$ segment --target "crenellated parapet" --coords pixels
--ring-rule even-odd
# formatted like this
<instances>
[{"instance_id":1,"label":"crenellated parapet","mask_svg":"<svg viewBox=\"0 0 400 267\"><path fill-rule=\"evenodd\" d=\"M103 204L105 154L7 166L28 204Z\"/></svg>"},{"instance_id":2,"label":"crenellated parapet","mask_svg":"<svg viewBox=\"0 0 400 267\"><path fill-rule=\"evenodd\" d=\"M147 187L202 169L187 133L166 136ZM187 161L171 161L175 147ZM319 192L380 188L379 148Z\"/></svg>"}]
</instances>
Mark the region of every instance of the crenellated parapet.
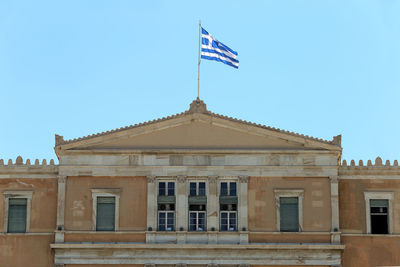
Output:
<instances>
[{"instance_id":1,"label":"crenellated parapet","mask_svg":"<svg viewBox=\"0 0 400 267\"><path fill-rule=\"evenodd\" d=\"M8 159L7 164L4 163L6 162L2 159L0 159L0 167L5 166L48 166L55 166L54 159L50 159L49 163L48 164L46 159L42 159L41 162L39 159L35 159L33 164L30 159L26 159L25 164L22 157L20 156L19 156L15 159L14 163L12 159Z\"/></svg>"},{"instance_id":2,"label":"crenellated parapet","mask_svg":"<svg viewBox=\"0 0 400 267\"><path fill-rule=\"evenodd\" d=\"M369 160L365 163L360 159L357 164L355 160L351 160L349 164L346 160L343 160L339 168L339 179L400 179L400 167L398 161L394 160L392 163L389 159L384 162L379 156L373 161Z\"/></svg>"},{"instance_id":3,"label":"crenellated parapet","mask_svg":"<svg viewBox=\"0 0 400 267\"><path fill-rule=\"evenodd\" d=\"M18 156L14 162L11 158L7 161L0 159L0 179L18 178L41 178L39 179L48 178L52 178L56 179L58 172L58 164L57 166L52 158L49 162L45 159L42 160L36 159L32 162L28 158L25 162L22 157Z\"/></svg>"},{"instance_id":4,"label":"crenellated parapet","mask_svg":"<svg viewBox=\"0 0 400 267\"><path fill-rule=\"evenodd\" d=\"M394 160L392 165L390 161L391 160L386 160L384 164L382 160L380 157L377 157L374 162L373 164L371 160L368 160L366 164L364 164L363 160L359 160L357 165L355 161L356 160L351 160L349 165L346 160L343 160L341 166L339 167L349 169L357 167L358 168L377 168L375 167L384 168L400 168L400 167L397 160Z\"/></svg>"}]
</instances>

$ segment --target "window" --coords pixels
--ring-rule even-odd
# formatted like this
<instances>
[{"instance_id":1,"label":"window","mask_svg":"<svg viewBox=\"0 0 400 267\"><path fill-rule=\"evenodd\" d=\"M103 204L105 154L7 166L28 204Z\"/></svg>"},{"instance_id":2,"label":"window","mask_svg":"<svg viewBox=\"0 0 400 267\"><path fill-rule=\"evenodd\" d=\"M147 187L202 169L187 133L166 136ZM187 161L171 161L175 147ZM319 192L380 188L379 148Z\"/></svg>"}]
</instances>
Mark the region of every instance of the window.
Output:
<instances>
[{"instance_id":1,"label":"window","mask_svg":"<svg viewBox=\"0 0 400 267\"><path fill-rule=\"evenodd\" d=\"M371 234L388 234L388 200L386 199L370 199L370 206Z\"/></svg>"},{"instance_id":2,"label":"window","mask_svg":"<svg viewBox=\"0 0 400 267\"><path fill-rule=\"evenodd\" d=\"M221 196L236 196L237 194L237 189L236 182L221 182L220 193Z\"/></svg>"},{"instance_id":3,"label":"window","mask_svg":"<svg viewBox=\"0 0 400 267\"><path fill-rule=\"evenodd\" d=\"M159 192L157 200L158 231L175 231L175 205L176 201L175 192L175 181L164 181L158 181L158 190Z\"/></svg>"},{"instance_id":4,"label":"window","mask_svg":"<svg viewBox=\"0 0 400 267\"><path fill-rule=\"evenodd\" d=\"M190 186L189 190L190 192L190 196L205 196L206 194L206 183L204 182L190 182Z\"/></svg>"},{"instance_id":5,"label":"window","mask_svg":"<svg viewBox=\"0 0 400 267\"><path fill-rule=\"evenodd\" d=\"M93 223L93 230L98 231L117 231L119 227L119 209L120 189L92 189L93 209L92 213Z\"/></svg>"},{"instance_id":6,"label":"window","mask_svg":"<svg viewBox=\"0 0 400 267\"><path fill-rule=\"evenodd\" d=\"M276 205L277 208L276 211L276 220L277 230L283 232L298 232L302 231L303 220L302 211L304 190L300 189L274 189Z\"/></svg>"},{"instance_id":7,"label":"window","mask_svg":"<svg viewBox=\"0 0 400 267\"><path fill-rule=\"evenodd\" d=\"M175 204L159 204L158 207L158 231L174 231L175 229Z\"/></svg>"},{"instance_id":8,"label":"window","mask_svg":"<svg viewBox=\"0 0 400 267\"><path fill-rule=\"evenodd\" d=\"M159 182L159 196L174 196L175 194L175 182Z\"/></svg>"},{"instance_id":9,"label":"window","mask_svg":"<svg viewBox=\"0 0 400 267\"><path fill-rule=\"evenodd\" d=\"M115 197L97 197L97 202L96 231L114 231L115 229Z\"/></svg>"},{"instance_id":10,"label":"window","mask_svg":"<svg viewBox=\"0 0 400 267\"><path fill-rule=\"evenodd\" d=\"M221 204L220 209L220 230L223 231L237 231L237 204Z\"/></svg>"},{"instance_id":11,"label":"window","mask_svg":"<svg viewBox=\"0 0 400 267\"><path fill-rule=\"evenodd\" d=\"M7 232L10 233L25 233L26 231L27 198L11 198L9 199L8 218L8 223Z\"/></svg>"},{"instance_id":12,"label":"window","mask_svg":"<svg viewBox=\"0 0 400 267\"><path fill-rule=\"evenodd\" d=\"M392 206L393 192L364 192L366 207L366 223L367 233L372 234L389 234L393 232L392 223Z\"/></svg>"},{"instance_id":13,"label":"window","mask_svg":"<svg viewBox=\"0 0 400 267\"><path fill-rule=\"evenodd\" d=\"M285 232L298 232L299 230L298 204L298 197L280 197L280 231Z\"/></svg>"},{"instance_id":14,"label":"window","mask_svg":"<svg viewBox=\"0 0 400 267\"><path fill-rule=\"evenodd\" d=\"M189 231L205 231L206 229L206 214L205 209L206 211L205 205L190 205L189 208Z\"/></svg>"},{"instance_id":15,"label":"window","mask_svg":"<svg viewBox=\"0 0 400 267\"><path fill-rule=\"evenodd\" d=\"M4 231L8 233L24 233L29 232L30 228L30 215L32 195L34 193L31 191L5 191L4 194L5 201L4 216Z\"/></svg>"}]
</instances>

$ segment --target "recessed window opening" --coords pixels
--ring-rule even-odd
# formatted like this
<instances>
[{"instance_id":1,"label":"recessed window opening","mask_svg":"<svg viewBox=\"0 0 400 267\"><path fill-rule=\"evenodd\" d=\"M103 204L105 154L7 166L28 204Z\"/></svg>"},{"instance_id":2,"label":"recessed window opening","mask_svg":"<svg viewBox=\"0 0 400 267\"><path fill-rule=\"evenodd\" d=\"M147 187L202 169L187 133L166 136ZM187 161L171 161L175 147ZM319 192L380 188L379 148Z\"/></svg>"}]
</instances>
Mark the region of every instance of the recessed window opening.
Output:
<instances>
[{"instance_id":1,"label":"recessed window opening","mask_svg":"<svg viewBox=\"0 0 400 267\"><path fill-rule=\"evenodd\" d=\"M223 231L237 231L237 204L221 204L220 207L220 230Z\"/></svg>"},{"instance_id":2,"label":"recessed window opening","mask_svg":"<svg viewBox=\"0 0 400 267\"><path fill-rule=\"evenodd\" d=\"M100 195L97 199L96 221L96 231L115 231L115 197L100 197Z\"/></svg>"},{"instance_id":3,"label":"recessed window opening","mask_svg":"<svg viewBox=\"0 0 400 267\"><path fill-rule=\"evenodd\" d=\"M189 195L192 196L205 196L206 194L206 183L204 182L190 182L189 189Z\"/></svg>"},{"instance_id":4,"label":"recessed window opening","mask_svg":"<svg viewBox=\"0 0 400 267\"><path fill-rule=\"evenodd\" d=\"M206 205L199 205L193 204L189 206L189 231L205 231L206 229Z\"/></svg>"},{"instance_id":5,"label":"recessed window opening","mask_svg":"<svg viewBox=\"0 0 400 267\"><path fill-rule=\"evenodd\" d=\"M371 229L371 233L374 234L387 234L389 233L388 212L389 203L387 199L370 199L370 209Z\"/></svg>"},{"instance_id":6,"label":"recessed window opening","mask_svg":"<svg viewBox=\"0 0 400 267\"><path fill-rule=\"evenodd\" d=\"M298 232L299 230L299 216L298 197L280 197L280 231L285 232Z\"/></svg>"},{"instance_id":7,"label":"recessed window opening","mask_svg":"<svg viewBox=\"0 0 400 267\"><path fill-rule=\"evenodd\" d=\"M175 182L159 182L159 196L174 196L175 194Z\"/></svg>"},{"instance_id":8,"label":"recessed window opening","mask_svg":"<svg viewBox=\"0 0 400 267\"><path fill-rule=\"evenodd\" d=\"M8 217L8 223L7 232L10 233L25 233L26 231L27 209L27 199L25 198L9 198Z\"/></svg>"},{"instance_id":9,"label":"recessed window opening","mask_svg":"<svg viewBox=\"0 0 400 267\"><path fill-rule=\"evenodd\" d=\"M174 231L175 229L175 204L159 204L158 207L158 230L161 231Z\"/></svg>"},{"instance_id":10,"label":"recessed window opening","mask_svg":"<svg viewBox=\"0 0 400 267\"><path fill-rule=\"evenodd\" d=\"M237 186L236 182L221 182L220 193L221 196L236 196L237 194Z\"/></svg>"}]
</instances>

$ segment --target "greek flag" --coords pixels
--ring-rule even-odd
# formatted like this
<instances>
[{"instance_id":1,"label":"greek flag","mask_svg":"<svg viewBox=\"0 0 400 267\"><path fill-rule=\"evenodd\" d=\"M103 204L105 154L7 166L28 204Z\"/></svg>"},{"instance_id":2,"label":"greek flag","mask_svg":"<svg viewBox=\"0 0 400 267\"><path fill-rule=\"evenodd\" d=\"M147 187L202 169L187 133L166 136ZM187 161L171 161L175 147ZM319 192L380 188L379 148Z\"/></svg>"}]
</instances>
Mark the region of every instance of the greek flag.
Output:
<instances>
[{"instance_id":1,"label":"greek flag","mask_svg":"<svg viewBox=\"0 0 400 267\"><path fill-rule=\"evenodd\" d=\"M202 33L201 36L201 58L205 59L218 61L231 66L238 69L239 63L237 57L238 53L217 40L213 37L203 28L201 28Z\"/></svg>"}]
</instances>

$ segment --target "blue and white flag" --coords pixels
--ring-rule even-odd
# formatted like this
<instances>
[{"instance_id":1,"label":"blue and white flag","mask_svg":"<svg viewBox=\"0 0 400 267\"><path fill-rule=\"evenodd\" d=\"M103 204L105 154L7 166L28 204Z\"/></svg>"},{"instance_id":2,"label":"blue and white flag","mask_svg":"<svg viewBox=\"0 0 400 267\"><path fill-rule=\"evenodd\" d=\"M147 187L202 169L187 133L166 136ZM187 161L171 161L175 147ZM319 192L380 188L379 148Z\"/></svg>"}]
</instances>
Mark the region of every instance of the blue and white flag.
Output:
<instances>
[{"instance_id":1,"label":"blue and white flag","mask_svg":"<svg viewBox=\"0 0 400 267\"><path fill-rule=\"evenodd\" d=\"M238 69L239 63L237 57L238 53L217 40L213 37L203 28L201 28L202 33L201 36L201 58L205 59L218 61L231 66Z\"/></svg>"}]
</instances>

